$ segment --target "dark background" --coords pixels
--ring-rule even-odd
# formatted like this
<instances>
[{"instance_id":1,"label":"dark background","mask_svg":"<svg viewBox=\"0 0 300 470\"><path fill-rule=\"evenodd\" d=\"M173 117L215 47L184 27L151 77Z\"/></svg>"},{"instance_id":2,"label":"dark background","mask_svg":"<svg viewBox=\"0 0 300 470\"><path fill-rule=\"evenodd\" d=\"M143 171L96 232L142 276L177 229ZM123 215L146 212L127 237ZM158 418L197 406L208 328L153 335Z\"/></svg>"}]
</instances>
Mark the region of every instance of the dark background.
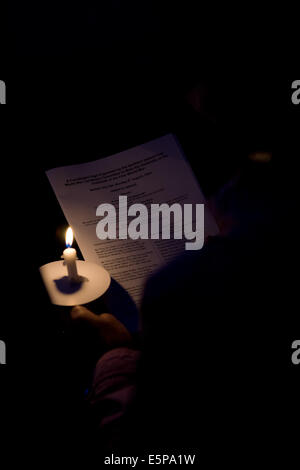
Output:
<instances>
[{"instance_id":1,"label":"dark background","mask_svg":"<svg viewBox=\"0 0 300 470\"><path fill-rule=\"evenodd\" d=\"M63 248L63 235L66 223L45 175L45 170L56 166L87 161L111 154L173 131L178 137L206 195L211 196L245 159L252 150L272 151L275 159L282 167L282 178L278 181L287 200L296 207L296 160L299 156L299 109L291 104L291 83L298 75L282 78L268 68L269 41L245 48L233 56L231 46L225 47L222 34L214 45L218 30L213 14L187 6L161 5L155 2L130 2L113 1L101 4L49 3L33 4L14 2L9 13L9 35L2 62L0 79L6 80L8 105L1 111L1 169L2 294L0 324L0 338L7 342L7 366L1 369L1 406L7 415L4 434L30 457L34 457L37 448L73 450L73 444L85 440L80 431L81 409L77 406L83 390L76 382L76 371L80 366L82 347L66 334L67 314L49 304L39 277L38 266L59 258ZM205 87L205 112L196 112L188 101L189 92L200 83ZM292 377L296 377L296 369L290 366L290 345L300 334L291 327L285 331L283 340L287 371ZM291 240L295 240L295 222L290 221Z\"/></svg>"}]
</instances>

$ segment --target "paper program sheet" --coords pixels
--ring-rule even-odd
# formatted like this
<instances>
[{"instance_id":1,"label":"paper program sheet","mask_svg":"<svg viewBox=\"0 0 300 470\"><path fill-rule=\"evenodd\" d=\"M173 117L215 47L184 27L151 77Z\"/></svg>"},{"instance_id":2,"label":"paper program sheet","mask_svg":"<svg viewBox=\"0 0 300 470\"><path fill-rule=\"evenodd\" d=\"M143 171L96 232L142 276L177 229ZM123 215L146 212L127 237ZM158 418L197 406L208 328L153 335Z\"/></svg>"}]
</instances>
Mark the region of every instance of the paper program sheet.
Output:
<instances>
[{"instance_id":1,"label":"paper program sheet","mask_svg":"<svg viewBox=\"0 0 300 470\"><path fill-rule=\"evenodd\" d=\"M150 274L185 250L185 240L164 239L152 240L133 240L129 239L101 240L96 237L96 226L100 219L95 213L99 204L106 203L112 204L118 209L119 195L128 196L128 205L139 202L147 205L157 203L204 204L205 199L193 173L175 137L170 134L123 152L88 163L62 167L50 170L46 173L67 220L74 231L77 242L86 261L101 264L122 287L126 289L139 307L145 282ZM210 213L205 208L205 236L218 234L218 228Z\"/></svg>"}]
</instances>

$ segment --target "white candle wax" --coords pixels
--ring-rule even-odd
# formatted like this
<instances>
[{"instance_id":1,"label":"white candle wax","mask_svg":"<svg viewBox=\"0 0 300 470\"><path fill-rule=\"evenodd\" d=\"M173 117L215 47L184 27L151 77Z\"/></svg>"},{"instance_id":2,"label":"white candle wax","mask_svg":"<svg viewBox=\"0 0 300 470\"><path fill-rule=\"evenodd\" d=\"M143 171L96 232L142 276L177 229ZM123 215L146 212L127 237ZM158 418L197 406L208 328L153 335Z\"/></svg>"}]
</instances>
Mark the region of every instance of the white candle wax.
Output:
<instances>
[{"instance_id":1,"label":"white candle wax","mask_svg":"<svg viewBox=\"0 0 300 470\"><path fill-rule=\"evenodd\" d=\"M76 249L68 247L70 248L66 248L63 252L63 258L64 258L68 273L69 280L72 281L77 281L78 279L77 267L76 264L77 254Z\"/></svg>"}]
</instances>

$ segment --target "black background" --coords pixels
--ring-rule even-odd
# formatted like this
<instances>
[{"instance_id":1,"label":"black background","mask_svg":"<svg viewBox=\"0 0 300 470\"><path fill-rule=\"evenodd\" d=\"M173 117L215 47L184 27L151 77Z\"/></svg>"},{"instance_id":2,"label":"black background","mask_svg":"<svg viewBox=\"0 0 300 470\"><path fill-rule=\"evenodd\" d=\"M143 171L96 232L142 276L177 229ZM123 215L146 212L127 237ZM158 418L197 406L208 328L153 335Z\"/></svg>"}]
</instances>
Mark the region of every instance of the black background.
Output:
<instances>
[{"instance_id":1,"label":"black background","mask_svg":"<svg viewBox=\"0 0 300 470\"><path fill-rule=\"evenodd\" d=\"M267 66L269 45L261 43L261 47L251 50L251 46L232 56L231 45L224 49L223 34L214 45L218 29L213 16L187 7L162 6L152 2L128 2L114 1L103 4L59 4L44 2L40 5L15 2L10 12L9 38L1 65L0 78L7 82L7 106L1 108L1 230L2 239L0 338L7 342L7 366L1 368L1 432L25 457L36 458L36 448L67 451L84 437L77 434L79 418L73 373L77 365L67 347L74 348L61 333L65 314L50 306L39 277L38 267L59 257L63 247L63 235L66 224L60 208L45 176L44 170L65 164L88 161L126 149L169 132L174 132L179 138L206 195L210 196L231 174L232 168L251 151L262 150L272 151L284 168L283 192L290 191L290 203L295 206L295 217L289 228L292 242L297 244L295 224L298 217L296 204L297 182L295 170L299 151L299 108L291 104L291 82L298 77L292 71L287 73L290 78L282 78ZM286 371L292 387L297 387L299 372L290 362L292 341L299 338L300 333L291 325L285 330L280 346L268 338L272 357L272 348L281 349L286 356ZM209 106L214 119L196 114L187 103L187 92L201 80L208 85L210 99ZM291 260L291 272L297 256L295 249L295 260ZM295 390L291 388L291 401L295 396Z\"/></svg>"}]
</instances>

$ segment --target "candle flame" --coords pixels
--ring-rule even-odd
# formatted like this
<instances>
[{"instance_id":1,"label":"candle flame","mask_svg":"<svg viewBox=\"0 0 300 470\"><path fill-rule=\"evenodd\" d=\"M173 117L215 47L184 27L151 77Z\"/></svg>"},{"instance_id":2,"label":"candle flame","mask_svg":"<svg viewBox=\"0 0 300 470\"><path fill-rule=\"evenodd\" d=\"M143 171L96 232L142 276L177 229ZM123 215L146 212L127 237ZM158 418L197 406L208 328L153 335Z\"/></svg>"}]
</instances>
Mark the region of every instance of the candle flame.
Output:
<instances>
[{"instance_id":1,"label":"candle flame","mask_svg":"<svg viewBox=\"0 0 300 470\"><path fill-rule=\"evenodd\" d=\"M66 232L65 241L66 239L66 245L67 247L71 247L73 242L73 232L71 227L69 227Z\"/></svg>"}]
</instances>

